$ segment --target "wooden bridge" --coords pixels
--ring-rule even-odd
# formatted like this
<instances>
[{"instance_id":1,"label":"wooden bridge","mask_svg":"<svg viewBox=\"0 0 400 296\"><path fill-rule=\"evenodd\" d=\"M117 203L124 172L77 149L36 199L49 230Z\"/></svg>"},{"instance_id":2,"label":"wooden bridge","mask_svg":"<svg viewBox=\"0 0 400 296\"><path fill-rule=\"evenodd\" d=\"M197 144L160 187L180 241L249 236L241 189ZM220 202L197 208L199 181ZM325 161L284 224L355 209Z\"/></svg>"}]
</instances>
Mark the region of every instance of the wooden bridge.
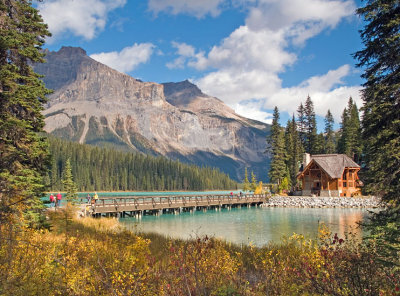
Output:
<instances>
[{"instance_id":1,"label":"wooden bridge","mask_svg":"<svg viewBox=\"0 0 400 296\"><path fill-rule=\"evenodd\" d=\"M250 194L234 195L227 194L223 195L186 195L164 196L138 196L116 197L100 197L95 204L91 205L87 204L84 210L86 215L90 215L96 217L104 216L127 217L140 217L145 214L154 214L158 215L169 212L177 213L181 212L203 210L212 209L219 210L223 208L228 208L246 206L257 206L265 202L268 197L264 194Z\"/></svg>"}]
</instances>

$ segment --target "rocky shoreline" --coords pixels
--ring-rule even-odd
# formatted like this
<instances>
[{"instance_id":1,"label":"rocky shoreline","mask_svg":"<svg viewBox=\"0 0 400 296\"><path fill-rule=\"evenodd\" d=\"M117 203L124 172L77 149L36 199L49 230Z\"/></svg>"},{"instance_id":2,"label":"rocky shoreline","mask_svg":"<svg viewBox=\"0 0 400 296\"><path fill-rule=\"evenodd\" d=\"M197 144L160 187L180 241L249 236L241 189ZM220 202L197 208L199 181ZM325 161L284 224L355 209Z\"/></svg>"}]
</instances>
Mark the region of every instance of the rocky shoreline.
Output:
<instances>
[{"instance_id":1,"label":"rocky shoreline","mask_svg":"<svg viewBox=\"0 0 400 296\"><path fill-rule=\"evenodd\" d=\"M376 208L383 207L379 199L375 197L322 197L300 196L272 196L261 206L266 207L293 207L316 208Z\"/></svg>"}]
</instances>

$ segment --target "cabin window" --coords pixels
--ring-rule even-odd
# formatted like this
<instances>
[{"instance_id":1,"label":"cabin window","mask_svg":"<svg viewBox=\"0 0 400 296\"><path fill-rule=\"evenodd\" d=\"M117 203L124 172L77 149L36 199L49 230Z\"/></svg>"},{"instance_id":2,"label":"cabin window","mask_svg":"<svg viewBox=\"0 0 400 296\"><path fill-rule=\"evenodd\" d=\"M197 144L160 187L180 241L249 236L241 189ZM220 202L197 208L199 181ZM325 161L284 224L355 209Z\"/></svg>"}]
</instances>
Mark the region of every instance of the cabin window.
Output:
<instances>
[{"instance_id":1,"label":"cabin window","mask_svg":"<svg viewBox=\"0 0 400 296\"><path fill-rule=\"evenodd\" d=\"M343 179L342 177L343 180L347 180L346 170L343 174Z\"/></svg>"},{"instance_id":2,"label":"cabin window","mask_svg":"<svg viewBox=\"0 0 400 296\"><path fill-rule=\"evenodd\" d=\"M352 180L353 178L353 173L351 172L349 172L349 180Z\"/></svg>"},{"instance_id":3,"label":"cabin window","mask_svg":"<svg viewBox=\"0 0 400 296\"><path fill-rule=\"evenodd\" d=\"M343 187L347 187L347 182L343 182Z\"/></svg>"}]
</instances>

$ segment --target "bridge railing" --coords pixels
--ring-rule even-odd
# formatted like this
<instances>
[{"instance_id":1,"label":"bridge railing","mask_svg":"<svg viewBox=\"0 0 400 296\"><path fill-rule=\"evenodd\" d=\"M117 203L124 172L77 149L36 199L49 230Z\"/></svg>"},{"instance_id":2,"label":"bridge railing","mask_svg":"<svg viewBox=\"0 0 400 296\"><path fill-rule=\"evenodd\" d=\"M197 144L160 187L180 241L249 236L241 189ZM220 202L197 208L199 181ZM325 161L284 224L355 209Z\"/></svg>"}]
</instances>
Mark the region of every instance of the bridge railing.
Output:
<instances>
[{"instance_id":1,"label":"bridge railing","mask_svg":"<svg viewBox=\"0 0 400 296\"><path fill-rule=\"evenodd\" d=\"M201 205L208 204L219 204L244 203L257 202L261 200L265 200L266 196L263 194L253 194L231 195L189 195L167 196L147 196L103 197L99 198L94 205L95 208L100 207L119 206L117 207L126 206L131 206L133 205L138 207L148 205L165 205L165 208L179 204L183 206L193 206L197 204Z\"/></svg>"}]
</instances>

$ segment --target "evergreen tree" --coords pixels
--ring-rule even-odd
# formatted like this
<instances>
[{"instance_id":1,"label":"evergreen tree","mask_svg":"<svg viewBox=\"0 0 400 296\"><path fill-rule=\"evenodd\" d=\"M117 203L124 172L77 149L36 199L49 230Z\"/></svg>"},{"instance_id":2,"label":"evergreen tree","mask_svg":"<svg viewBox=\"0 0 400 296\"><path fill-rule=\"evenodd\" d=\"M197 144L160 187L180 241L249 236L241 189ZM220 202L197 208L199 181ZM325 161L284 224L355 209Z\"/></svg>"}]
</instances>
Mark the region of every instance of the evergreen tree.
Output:
<instances>
[{"instance_id":1,"label":"evergreen tree","mask_svg":"<svg viewBox=\"0 0 400 296\"><path fill-rule=\"evenodd\" d=\"M338 153L343 154L345 154L346 148L346 142L348 137L347 132L348 134L348 127L347 129L348 123L348 115L347 108L345 108L342 113L340 126L339 137L337 144L337 149Z\"/></svg>"},{"instance_id":2,"label":"evergreen tree","mask_svg":"<svg viewBox=\"0 0 400 296\"><path fill-rule=\"evenodd\" d=\"M72 170L71 166L70 159L68 158L65 164L65 168L63 174L63 188L66 193L65 197L68 203L74 204L77 202L77 198L78 198L76 186L73 180Z\"/></svg>"},{"instance_id":3,"label":"evergreen tree","mask_svg":"<svg viewBox=\"0 0 400 296\"><path fill-rule=\"evenodd\" d=\"M21 0L0 1L0 138L0 224L3 219L10 221L20 220L23 213L31 210L36 212L41 205L40 198L44 189L43 178L46 174L48 158L47 144L45 140L39 133L43 131L44 121L41 113L43 109L42 105L45 101L45 96L48 92L43 83L32 69L31 64L42 62L44 54L40 51L45 37L50 35L37 10L31 6L31 1Z\"/></svg>"},{"instance_id":4,"label":"evergreen tree","mask_svg":"<svg viewBox=\"0 0 400 296\"><path fill-rule=\"evenodd\" d=\"M335 153L335 151L334 130L333 132L334 119L329 109L328 109L327 113L325 117L325 149L324 153L330 154Z\"/></svg>"},{"instance_id":5,"label":"evergreen tree","mask_svg":"<svg viewBox=\"0 0 400 296\"><path fill-rule=\"evenodd\" d=\"M297 184L297 176L299 169L299 164L302 157L302 147L295 118L293 114L292 120L288 120L287 125L285 131L285 143L287 159L286 160L286 165L288 169L289 173L289 180L292 187L292 191L294 190Z\"/></svg>"},{"instance_id":6,"label":"evergreen tree","mask_svg":"<svg viewBox=\"0 0 400 296\"><path fill-rule=\"evenodd\" d=\"M362 148L361 136L360 135L361 130L360 127L360 123L358 109L356 105L350 96L348 103L347 108L344 109L342 116L341 128L340 133L340 137L338 143L338 152L345 154L352 158L359 158L356 156L360 156Z\"/></svg>"},{"instance_id":7,"label":"evergreen tree","mask_svg":"<svg viewBox=\"0 0 400 296\"><path fill-rule=\"evenodd\" d=\"M314 151L314 154L325 154L325 138L323 134L324 133L318 133L315 139L313 151Z\"/></svg>"},{"instance_id":8,"label":"evergreen tree","mask_svg":"<svg viewBox=\"0 0 400 296\"><path fill-rule=\"evenodd\" d=\"M317 152L318 147L316 147L317 135L316 117L315 116L314 105L309 95L306 100L304 109L305 119L305 150L307 153L316 154Z\"/></svg>"},{"instance_id":9,"label":"evergreen tree","mask_svg":"<svg viewBox=\"0 0 400 296\"><path fill-rule=\"evenodd\" d=\"M248 172L246 167L245 169L245 174L243 184L243 191L249 191L250 189L250 184L248 178Z\"/></svg>"},{"instance_id":10,"label":"evergreen tree","mask_svg":"<svg viewBox=\"0 0 400 296\"><path fill-rule=\"evenodd\" d=\"M185 188L189 190L224 189L232 189L237 187L237 183L230 179L229 176L216 169L206 167L200 168L194 165L183 164L178 161L169 160L163 157L156 157L148 156L138 153L133 153L120 151L108 148L101 148L67 141L50 137L49 136L50 150L53 160L51 166L51 173L54 177L52 191L58 191L62 189L61 178L61 172L65 170L64 165L69 157L71 164L71 169L74 180L79 191L120 190L176 190Z\"/></svg>"},{"instance_id":11,"label":"evergreen tree","mask_svg":"<svg viewBox=\"0 0 400 296\"><path fill-rule=\"evenodd\" d=\"M286 173L286 167L285 162L286 158L284 136L284 132L281 127L279 123L279 119L280 115L277 107L274 107L273 119L270 138L267 140L270 146L271 156L272 154L270 166L269 175L270 182L274 182L279 184L284 177Z\"/></svg>"},{"instance_id":12,"label":"evergreen tree","mask_svg":"<svg viewBox=\"0 0 400 296\"><path fill-rule=\"evenodd\" d=\"M305 147L306 145L306 122L305 109L302 102L301 102L297 110L297 117L298 119L297 124L299 135L301 142L302 147Z\"/></svg>"},{"instance_id":13,"label":"evergreen tree","mask_svg":"<svg viewBox=\"0 0 400 296\"><path fill-rule=\"evenodd\" d=\"M365 26L361 32L361 37L365 47L354 55L359 61L358 66L366 69L362 76L366 80L362 93L363 105L362 134L366 146L364 159L366 167L366 181L369 191L382 197L384 201L390 202L389 207L373 217L371 233L380 248L381 259L389 263L399 266L400 238L400 157L400 104L399 100L400 94L400 37L400 2L396 0L367 0L365 6L356 11L365 20Z\"/></svg>"},{"instance_id":14,"label":"evergreen tree","mask_svg":"<svg viewBox=\"0 0 400 296\"><path fill-rule=\"evenodd\" d=\"M256 177L253 171L251 173L251 182L250 187L251 191L255 192L255 191L257 187L257 182Z\"/></svg>"}]
</instances>

